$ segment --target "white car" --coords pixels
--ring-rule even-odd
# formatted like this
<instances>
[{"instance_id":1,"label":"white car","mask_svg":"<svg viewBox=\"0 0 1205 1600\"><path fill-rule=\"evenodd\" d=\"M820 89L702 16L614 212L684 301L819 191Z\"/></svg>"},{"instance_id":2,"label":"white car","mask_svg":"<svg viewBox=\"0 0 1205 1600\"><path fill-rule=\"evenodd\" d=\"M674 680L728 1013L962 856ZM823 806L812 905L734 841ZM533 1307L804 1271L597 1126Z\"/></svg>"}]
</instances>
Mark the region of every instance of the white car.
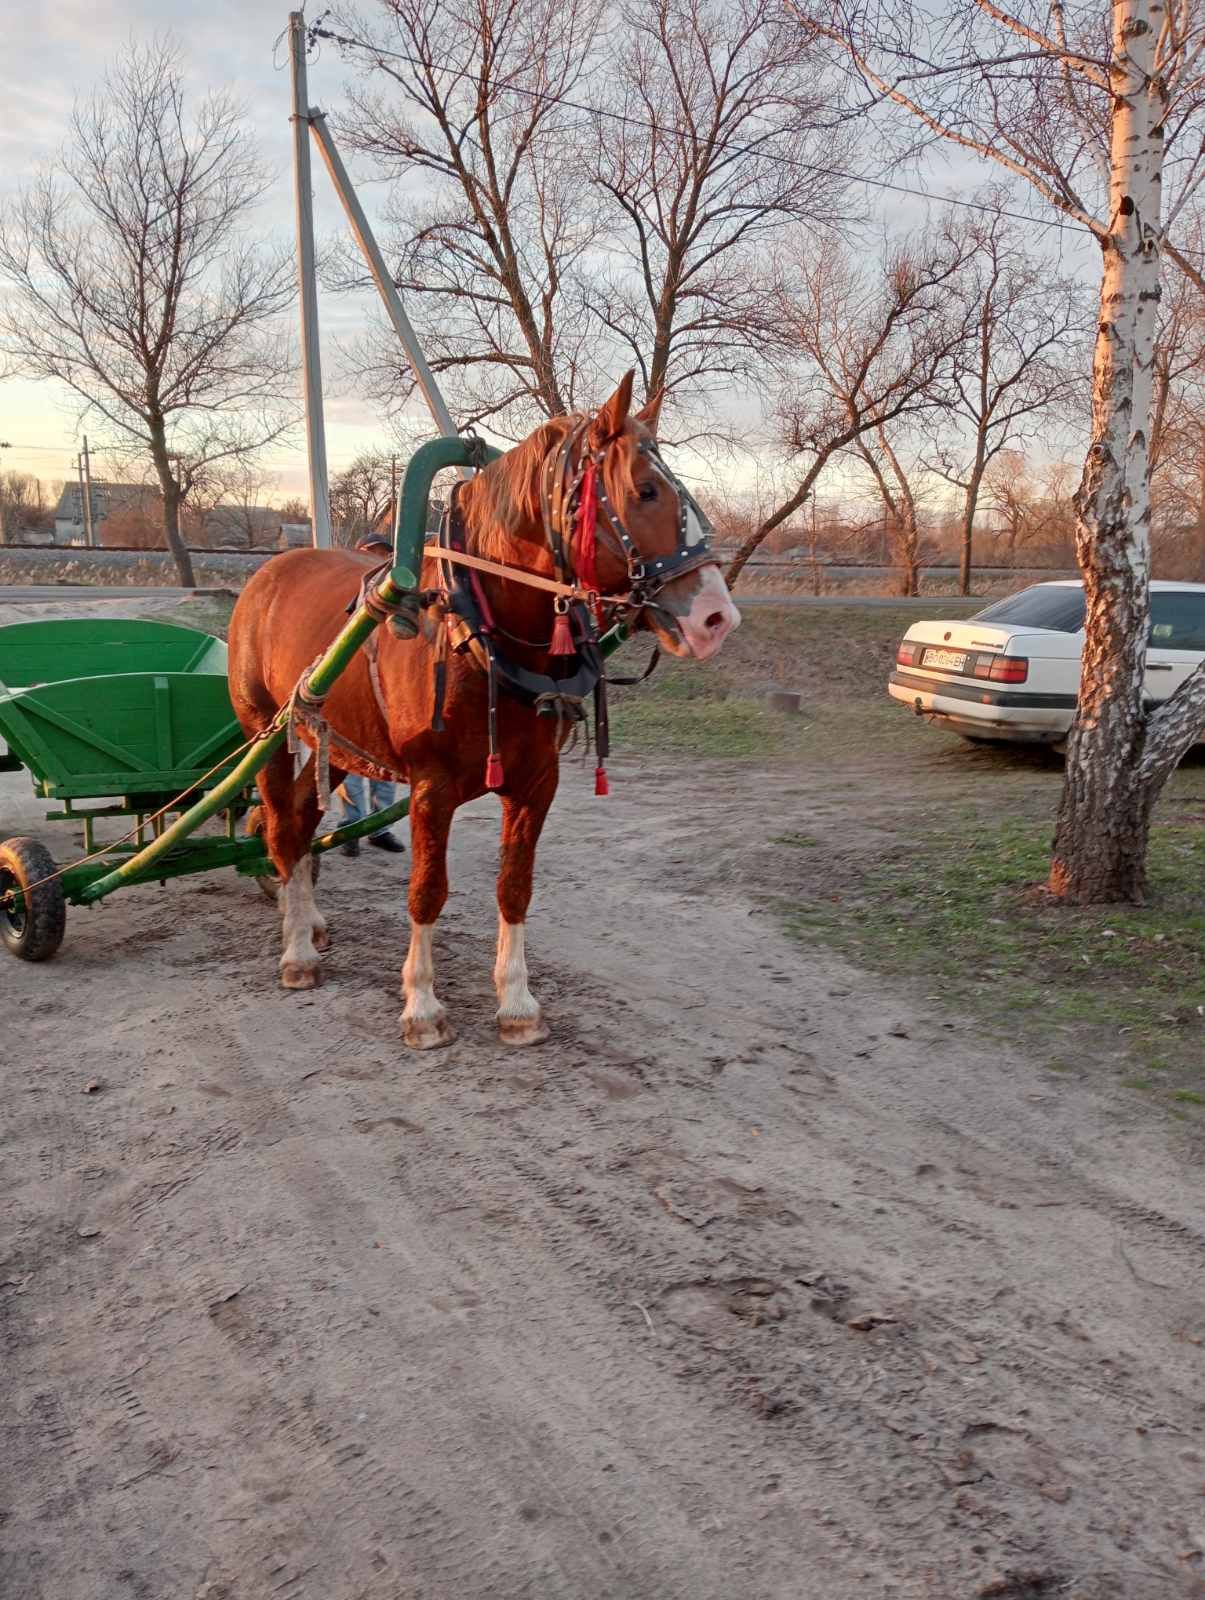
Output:
<instances>
[{"instance_id":1,"label":"white car","mask_svg":"<svg viewBox=\"0 0 1205 1600\"><path fill-rule=\"evenodd\" d=\"M922 621L911 626L897 649L896 666L889 679L889 694L919 715L969 739L1061 743L1069 731L1076 708L1084 634L1085 593L1080 580L1039 583L990 606L966 621ZM1150 704L1167 699L1205 657L1205 584L1156 581L1151 583L1151 621L1146 670L1146 690Z\"/></svg>"}]
</instances>

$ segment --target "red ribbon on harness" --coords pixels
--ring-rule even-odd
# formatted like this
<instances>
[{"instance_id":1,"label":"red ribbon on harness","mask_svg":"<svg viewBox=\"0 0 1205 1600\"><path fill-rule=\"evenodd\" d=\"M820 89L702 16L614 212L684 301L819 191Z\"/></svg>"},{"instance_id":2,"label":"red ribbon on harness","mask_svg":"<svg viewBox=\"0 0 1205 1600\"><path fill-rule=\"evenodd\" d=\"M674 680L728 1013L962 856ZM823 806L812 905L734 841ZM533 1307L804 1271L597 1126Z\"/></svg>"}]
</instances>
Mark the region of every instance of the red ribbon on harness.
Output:
<instances>
[{"instance_id":1,"label":"red ribbon on harness","mask_svg":"<svg viewBox=\"0 0 1205 1600\"><path fill-rule=\"evenodd\" d=\"M597 490L596 463L591 458L586 464L583 472L578 511L577 544L575 566L577 582L588 591L598 591L598 581L596 569Z\"/></svg>"}]
</instances>

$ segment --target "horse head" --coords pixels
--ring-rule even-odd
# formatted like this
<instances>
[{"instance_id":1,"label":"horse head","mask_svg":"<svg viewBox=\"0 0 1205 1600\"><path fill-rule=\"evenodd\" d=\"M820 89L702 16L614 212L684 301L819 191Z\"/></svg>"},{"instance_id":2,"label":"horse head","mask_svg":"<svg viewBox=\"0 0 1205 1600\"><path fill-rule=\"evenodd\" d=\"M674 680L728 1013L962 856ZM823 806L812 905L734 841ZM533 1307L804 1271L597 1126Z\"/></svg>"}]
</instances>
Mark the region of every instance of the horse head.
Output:
<instances>
[{"instance_id":1,"label":"horse head","mask_svg":"<svg viewBox=\"0 0 1205 1600\"><path fill-rule=\"evenodd\" d=\"M622 617L630 628L651 631L667 654L702 660L714 655L740 620L711 543L711 528L702 510L659 452L656 436L660 397L632 411L633 372L629 371L610 398L593 414L554 418L479 476L467 497L478 544L503 560L567 580L598 596L610 617Z\"/></svg>"},{"instance_id":2,"label":"horse head","mask_svg":"<svg viewBox=\"0 0 1205 1600\"><path fill-rule=\"evenodd\" d=\"M600 592L605 595L632 590L634 626L651 630L667 653L703 660L715 654L741 620L711 544L712 528L697 502L661 456L656 438L662 395L655 395L640 411L631 411L634 372L629 371L611 396L590 421L584 435L584 448L599 465L601 481L595 564Z\"/></svg>"}]
</instances>

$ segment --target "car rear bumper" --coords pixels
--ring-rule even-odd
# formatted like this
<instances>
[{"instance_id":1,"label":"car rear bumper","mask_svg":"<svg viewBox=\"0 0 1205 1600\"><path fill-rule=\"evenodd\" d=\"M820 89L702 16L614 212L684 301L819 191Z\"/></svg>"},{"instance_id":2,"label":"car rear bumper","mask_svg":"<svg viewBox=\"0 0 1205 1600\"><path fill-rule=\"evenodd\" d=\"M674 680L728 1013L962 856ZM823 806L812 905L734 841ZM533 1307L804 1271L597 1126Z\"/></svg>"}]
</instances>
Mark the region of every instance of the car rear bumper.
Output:
<instances>
[{"instance_id":1,"label":"car rear bumper","mask_svg":"<svg viewBox=\"0 0 1205 1600\"><path fill-rule=\"evenodd\" d=\"M1004 688L982 683L969 684L920 673L893 670L888 685L891 697L910 708L913 712L959 733L987 739L1057 742L1066 736L1075 715L1076 696Z\"/></svg>"}]
</instances>

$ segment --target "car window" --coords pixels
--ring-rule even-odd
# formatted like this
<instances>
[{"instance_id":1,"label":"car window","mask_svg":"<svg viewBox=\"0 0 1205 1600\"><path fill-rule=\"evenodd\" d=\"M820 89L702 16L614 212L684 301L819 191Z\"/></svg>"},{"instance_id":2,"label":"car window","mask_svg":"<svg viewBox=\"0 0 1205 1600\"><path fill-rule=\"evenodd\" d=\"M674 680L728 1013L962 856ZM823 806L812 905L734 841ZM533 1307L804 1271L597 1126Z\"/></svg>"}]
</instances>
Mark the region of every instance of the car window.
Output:
<instances>
[{"instance_id":1,"label":"car window","mask_svg":"<svg viewBox=\"0 0 1205 1600\"><path fill-rule=\"evenodd\" d=\"M1037 585L996 603L976 614L973 620L1002 624L1041 628L1070 633L1077 633L1084 625L1085 600L1082 587Z\"/></svg>"},{"instance_id":2,"label":"car window","mask_svg":"<svg viewBox=\"0 0 1205 1600\"><path fill-rule=\"evenodd\" d=\"M1149 642L1152 646L1173 649L1205 651L1205 593L1162 591L1151 594L1151 624Z\"/></svg>"}]
</instances>

